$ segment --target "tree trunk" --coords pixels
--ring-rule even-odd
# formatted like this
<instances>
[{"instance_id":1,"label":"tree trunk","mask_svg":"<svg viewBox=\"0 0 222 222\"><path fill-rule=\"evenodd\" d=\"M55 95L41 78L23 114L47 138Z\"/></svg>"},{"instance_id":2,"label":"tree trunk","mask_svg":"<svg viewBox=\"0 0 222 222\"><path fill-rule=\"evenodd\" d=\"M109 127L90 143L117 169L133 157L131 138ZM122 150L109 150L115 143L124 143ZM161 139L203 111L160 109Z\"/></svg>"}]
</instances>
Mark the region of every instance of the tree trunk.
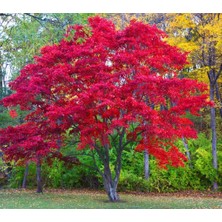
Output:
<instances>
[{"instance_id":1,"label":"tree trunk","mask_svg":"<svg viewBox=\"0 0 222 222\"><path fill-rule=\"evenodd\" d=\"M218 169L217 154L217 144L216 127L216 114L215 107L211 107L210 113L211 119L211 123L212 139L212 149L213 165L214 169L216 170ZM210 84L210 100L213 101L214 101L214 93L215 95L214 85L212 84ZM214 181L213 184L213 189L216 190L218 189L218 185L216 181Z\"/></svg>"},{"instance_id":2,"label":"tree trunk","mask_svg":"<svg viewBox=\"0 0 222 222\"><path fill-rule=\"evenodd\" d=\"M1 61L1 57L0 58L0 98L1 100L4 96L3 95L3 80L4 82L3 76L2 65ZM1 54L0 55L1 56Z\"/></svg>"},{"instance_id":3,"label":"tree trunk","mask_svg":"<svg viewBox=\"0 0 222 222\"><path fill-rule=\"evenodd\" d=\"M27 180L29 168L29 163L27 163L26 166L23 179L22 188L24 188L25 189L27 184Z\"/></svg>"},{"instance_id":4,"label":"tree trunk","mask_svg":"<svg viewBox=\"0 0 222 222\"><path fill-rule=\"evenodd\" d=\"M118 193L117 192L117 188L116 190L117 186L113 183L115 182L111 181L104 180L104 184L106 192L110 201L113 202L118 202L120 200L119 197Z\"/></svg>"},{"instance_id":5,"label":"tree trunk","mask_svg":"<svg viewBox=\"0 0 222 222\"><path fill-rule=\"evenodd\" d=\"M119 201L119 197L117 193L117 187L119 179L119 176L114 178L113 180L112 175L109 165L108 161L107 163L104 164L104 169L103 180L105 189L107 193L108 197L111 202L117 202Z\"/></svg>"},{"instance_id":6,"label":"tree trunk","mask_svg":"<svg viewBox=\"0 0 222 222\"><path fill-rule=\"evenodd\" d=\"M145 180L148 180L150 175L149 162L149 155L148 150L144 150L144 172Z\"/></svg>"},{"instance_id":7,"label":"tree trunk","mask_svg":"<svg viewBox=\"0 0 222 222\"><path fill-rule=\"evenodd\" d=\"M39 158L37 161L36 175L37 173L37 193L42 193L43 191L42 183L41 178L41 163Z\"/></svg>"},{"instance_id":8,"label":"tree trunk","mask_svg":"<svg viewBox=\"0 0 222 222\"><path fill-rule=\"evenodd\" d=\"M109 199L112 202L118 202L120 200L119 197L118 193L117 192L117 183L119 183L111 179L110 176L106 175L104 175L103 180L105 189Z\"/></svg>"},{"instance_id":9,"label":"tree trunk","mask_svg":"<svg viewBox=\"0 0 222 222\"><path fill-rule=\"evenodd\" d=\"M216 81L216 95L218 102L219 100L219 106L220 104L219 112L222 119L222 100L219 89L218 83Z\"/></svg>"},{"instance_id":10,"label":"tree trunk","mask_svg":"<svg viewBox=\"0 0 222 222\"><path fill-rule=\"evenodd\" d=\"M126 18L125 13L121 13L121 29L125 29L124 28L126 24Z\"/></svg>"},{"instance_id":11,"label":"tree trunk","mask_svg":"<svg viewBox=\"0 0 222 222\"><path fill-rule=\"evenodd\" d=\"M114 172L111 171L110 166L110 152L109 154L110 149L109 144L105 144L103 148L104 149L102 149L95 144L94 146L96 151L103 163L104 168L102 173L99 169L100 174L103 178L104 187L110 201L113 202L117 202L120 200L117 192L117 188L119 180L122 164L121 165L122 159L122 153L124 148L127 144L128 143L123 144L123 140L126 130L127 129L123 128L119 136L119 143L118 147L115 147L117 152L116 160L114 166Z\"/></svg>"},{"instance_id":12,"label":"tree trunk","mask_svg":"<svg viewBox=\"0 0 222 222\"><path fill-rule=\"evenodd\" d=\"M186 140L183 136L182 139L186 152L186 155L189 162L189 166L192 167L191 161L191 157L187 142L186 141Z\"/></svg>"}]
</instances>

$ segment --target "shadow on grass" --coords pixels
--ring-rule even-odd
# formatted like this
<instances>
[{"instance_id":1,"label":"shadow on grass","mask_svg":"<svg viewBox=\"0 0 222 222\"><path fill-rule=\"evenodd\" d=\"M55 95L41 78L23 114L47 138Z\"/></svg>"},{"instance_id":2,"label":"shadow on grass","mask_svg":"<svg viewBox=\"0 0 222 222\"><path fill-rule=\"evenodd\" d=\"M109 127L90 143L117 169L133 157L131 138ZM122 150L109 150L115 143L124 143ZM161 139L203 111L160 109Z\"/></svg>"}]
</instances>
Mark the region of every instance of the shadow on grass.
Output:
<instances>
[{"instance_id":1,"label":"shadow on grass","mask_svg":"<svg viewBox=\"0 0 222 222\"><path fill-rule=\"evenodd\" d=\"M125 200L121 200L114 202L108 200L100 199L95 200L100 203L108 203L112 204L121 203L119 204L123 203L127 203L129 202Z\"/></svg>"}]
</instances>

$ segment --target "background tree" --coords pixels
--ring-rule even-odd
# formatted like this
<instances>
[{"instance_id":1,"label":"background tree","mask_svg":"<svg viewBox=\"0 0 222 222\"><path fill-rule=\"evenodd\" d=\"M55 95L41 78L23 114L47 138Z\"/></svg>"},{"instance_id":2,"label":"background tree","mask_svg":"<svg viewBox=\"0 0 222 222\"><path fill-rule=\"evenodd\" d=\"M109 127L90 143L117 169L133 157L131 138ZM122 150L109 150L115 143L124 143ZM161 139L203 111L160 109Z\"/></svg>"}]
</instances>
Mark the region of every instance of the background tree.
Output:
<instances>
[{"instance_id":1,"label":"background tree","mask_svg":"<svg viewBox=\"0 0 222 222\"><path fill-rule=\"evenodd\" d=\"M168 41L170 44L175 45L186 51L190 51L189 57L190 64L187 68L187 75L204 82L208 83L209 87L209 96L211 101L215 103L215 106L211 107L210 116L210 122L212 145L213 166L216 171L218 170L217 150L217 146L216 117L216 110L221 115L222 112L221 107L221 86L221 74L222 70L221 55L222 57L221 39L222 33L220 28L222 23L221 14L172 14L168 16L169 20L168 25L168 30L170 37ZM218 187L217 181L214 181L213 188L216 190ZM217 121L221 122L221 119Z\"/></svg>"},{"instance_id":2,"label":"background tree","mask_svg":"<svg viewBox=\"0 0 222 222\"><path fill-rule=\"evenodd\" d=\"M40 48L46 44L53 44L59 42L63 37L63 35L68 25L73 24L85 24L90 14L56 14L32 13L24 13L22 14L0 14L1 22L1 34L3 38L1 40L1 50L4 55L4 63L8 65L9 70L8 71L14 76L18 75L22 67L31 62L33 62L34 55L38 55L40 52Z\"/></svg>"}]
</instances>

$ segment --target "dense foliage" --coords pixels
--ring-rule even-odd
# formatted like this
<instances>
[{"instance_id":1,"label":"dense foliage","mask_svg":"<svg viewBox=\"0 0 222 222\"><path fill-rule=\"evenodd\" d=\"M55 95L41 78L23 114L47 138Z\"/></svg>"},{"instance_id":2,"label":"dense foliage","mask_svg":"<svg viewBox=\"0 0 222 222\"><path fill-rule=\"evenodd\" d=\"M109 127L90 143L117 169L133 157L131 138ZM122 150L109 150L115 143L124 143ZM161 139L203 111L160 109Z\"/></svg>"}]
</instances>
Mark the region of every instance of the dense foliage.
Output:
<instances>
[{"instance_id":1,"label":"dense foliage","mask_svg":"<svg viewBox=\"0 0 222 222\"><path fill-rule=\"evenodd\" d=\"M26 65L22 70L20 76L9 85L16 92L2 101L9 108L0 113L1 122L3 129L0 133L0 139L1 148L4 154L0 167L5 169L9 166L15 165L8 174L11 187L19 187L23 184L26 172L28 172L27 187L40 186L59 188L78 188L83 187L100 188L104 185L110 200L115 201L119 199L116 191L118 183L118 190L129 190L167 192L190 189L199 190L210 189L213 182L217 181L220 187L221 168L219 164L218 170L212 166L212 159L208 122L208 116L197 117L201 108L213 103L207 102L207 86L190 79L184 78L184 66L189 67L186 60L187 53L183 53L176 47L172 47L168 43L172 44L173 38L167 39L167 35L155 27L133 20L127 25L123 24L116 28L110 21L99 17L89 18L89 25L75 25L69 27L65 36L61 41L56 40L50 41L58 43L43 47L40 55L35 57L33 64ZM148 151L150 157L149 162L150 176L149 180L144 180L143 171L143 151ZM150 14L146 19L160 22L164 22L165 16L153 18ZM216 142L219 148L217 161L221 161L220 140ZM201 132L204 128L204 134L195 132L196 125ZM169 23L168 28L175 28L173 23ZM36 170L39 180L35 179Z\"/></svg>"}]
</instances>

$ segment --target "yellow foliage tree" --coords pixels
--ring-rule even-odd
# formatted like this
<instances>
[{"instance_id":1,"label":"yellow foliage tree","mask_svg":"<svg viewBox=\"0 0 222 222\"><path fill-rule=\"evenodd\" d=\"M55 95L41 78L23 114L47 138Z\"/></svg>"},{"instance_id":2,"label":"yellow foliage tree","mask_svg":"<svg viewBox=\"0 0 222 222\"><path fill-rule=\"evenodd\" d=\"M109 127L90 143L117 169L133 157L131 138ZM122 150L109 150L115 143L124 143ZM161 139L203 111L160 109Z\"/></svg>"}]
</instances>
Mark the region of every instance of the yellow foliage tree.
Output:
<instances>
[{"instance_id":1,"label":"yellow foliage tree","mask_svg":"<svg viewBox=\"0 0 222 222\"><path fill-rule=\"evenodd\" d=\"M190 63L189 70L189 77L194 78L207 83L211 83L208 75L211 69L216 73L215 78L217 78L217 83L222 83L222 78L219 78L221 70L222 42L222 21L221 14L167 14L167 28L166 30L169 35L168 41L171 45L175 45L179 47L184 51L189 52L188 58Z\"/></svg>"},{"instance_id":2,"label":"yellow foliage tree","mask_svg":"<svg viewBox=\"0 0 222 222\"><path fill-rule=\"evenodd\" d=\"M217 156L217 146L216 123L216 108L219 108L220 114L222 118L222 100L220 95L220 91L222 82L222 78L221 74L222 70L222 23L222 14L206 13L198 13L194 14L167 14L167 31L170 37L168 41L171 44L180 47L182 50L190 52L188 57L190 64L187 68L187 72L184 72L185 75L189 75L189 77L197 79L206 83L208 83L209 87L210 100L216 104L215 106L211 108L210 114L211 118L212 142L213 168L214 167L216 171L218 169ZM217 182L215 181L213 185L213 189L217 189Z\"/></svg>"}]
</instances>

